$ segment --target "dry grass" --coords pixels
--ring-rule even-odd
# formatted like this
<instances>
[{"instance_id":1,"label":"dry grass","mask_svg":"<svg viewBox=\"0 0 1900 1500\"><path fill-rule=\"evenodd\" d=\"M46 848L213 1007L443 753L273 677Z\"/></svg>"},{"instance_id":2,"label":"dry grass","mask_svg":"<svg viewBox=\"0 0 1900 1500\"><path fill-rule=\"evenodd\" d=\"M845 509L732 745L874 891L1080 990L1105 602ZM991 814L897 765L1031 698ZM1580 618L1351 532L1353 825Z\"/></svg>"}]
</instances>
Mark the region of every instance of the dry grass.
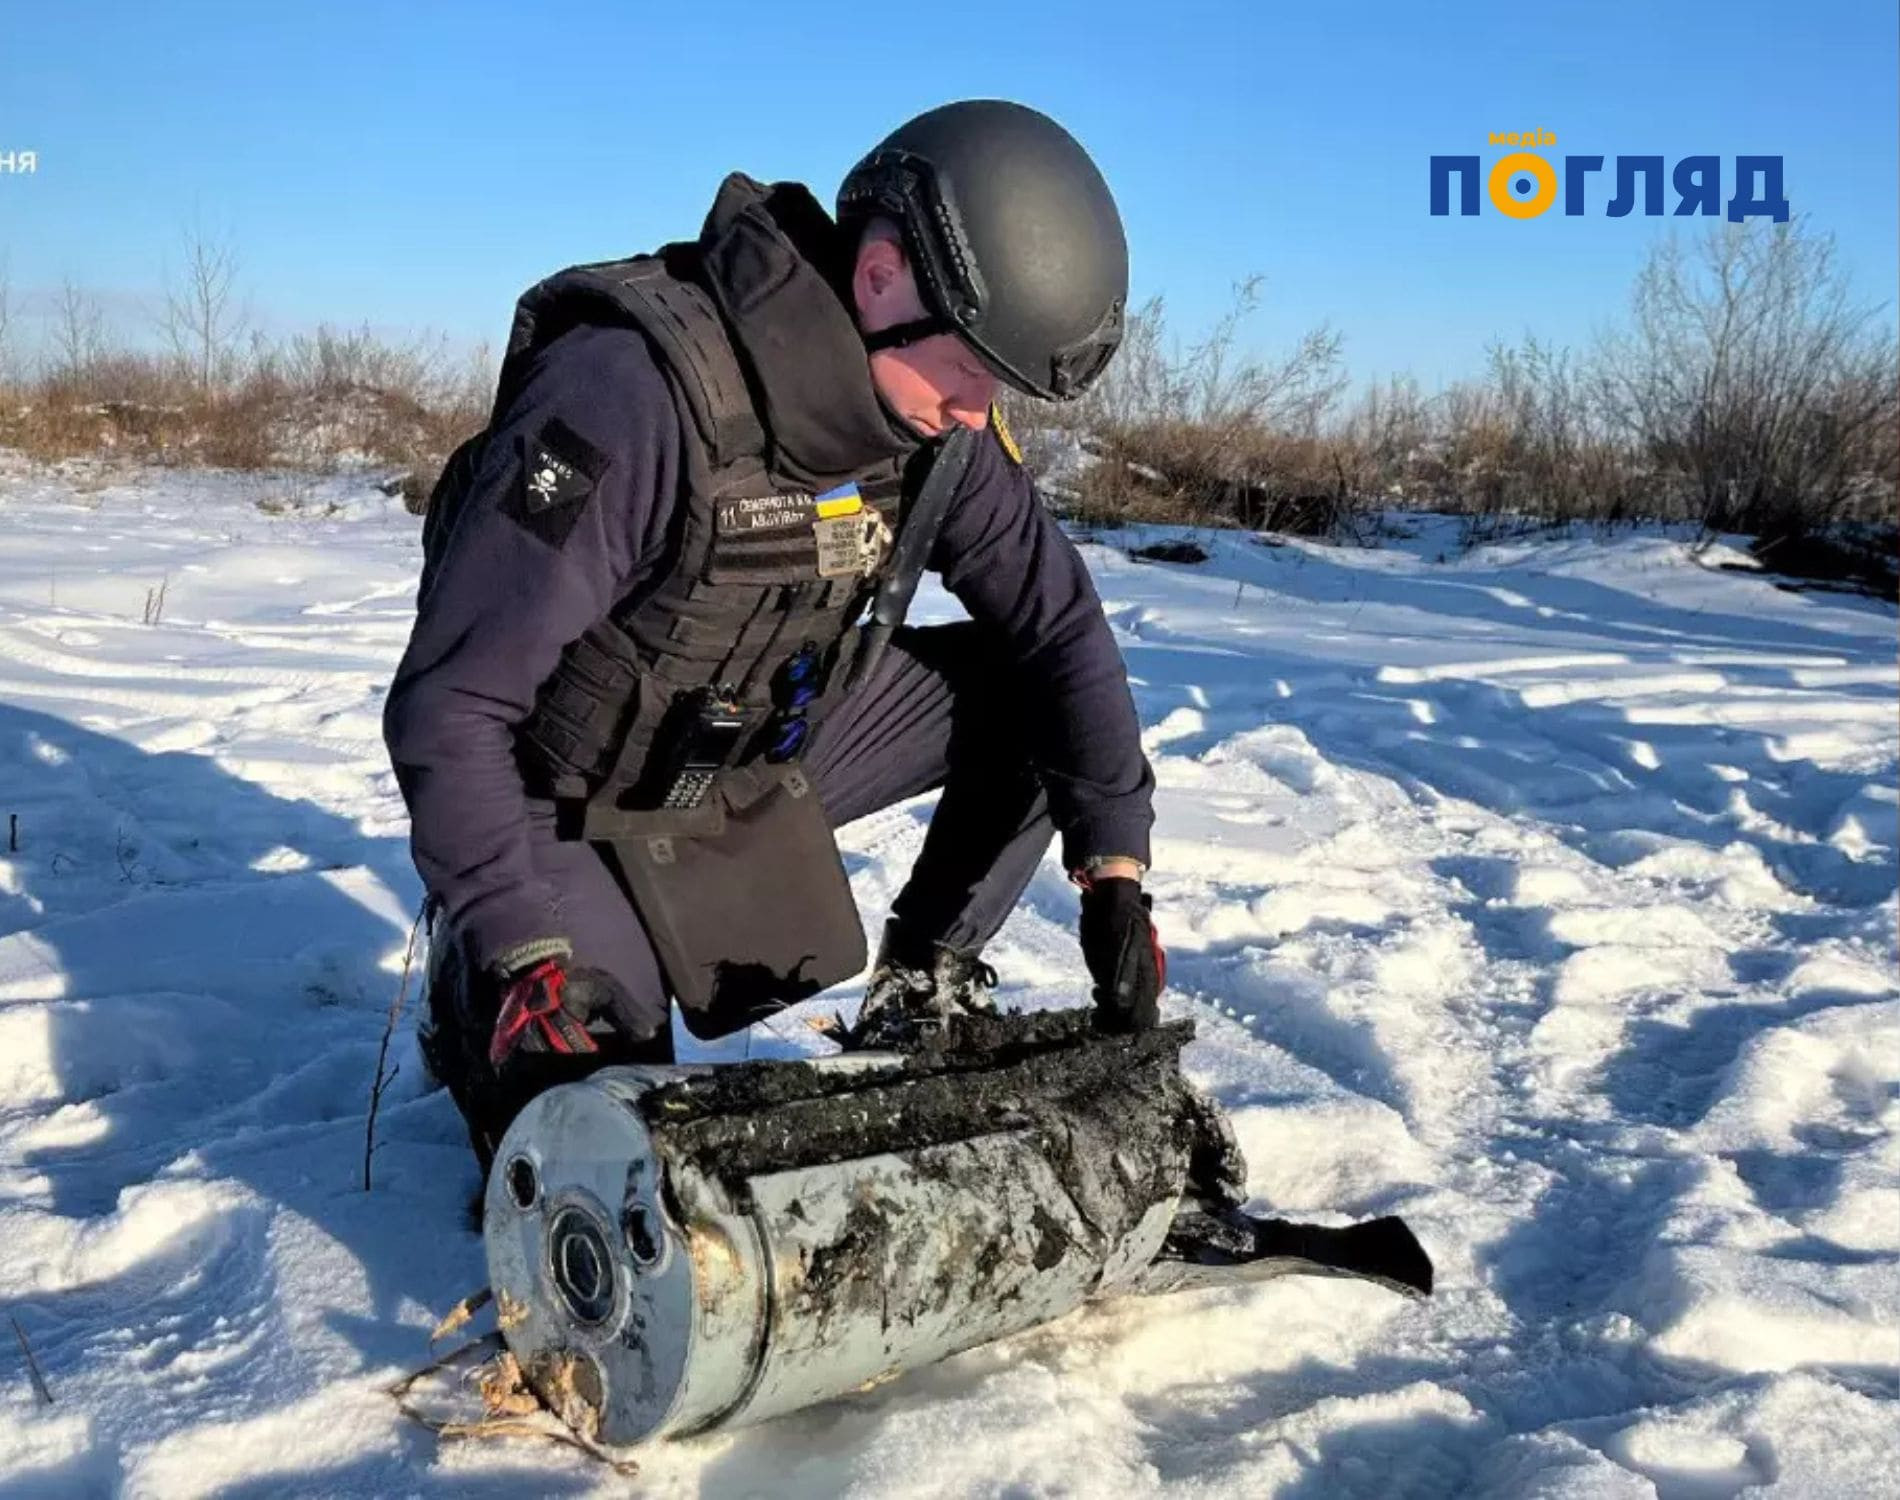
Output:
<instances>
[{"instance_id":1,"label":"dry grass","mask_svg":"<svg viewBox=\"0 0 1900 1500\"><path fill-rule=\"evenodd\" d=\"M486 420L494 380L485 352L458 365L438 343L393 344L362 330L325 329L278 344L255 342L250 356L224 378L205 381L199 369L173 355L103 351L0 386L0 443L47 461L104 453L158 464L203 465L250 470L290 467L322 472L348 466L393 468L415 475L411 488L426 493L448 452Z\"/></svg>"},{"instance_id":2,"label":"dry grass","mask_svg":"<svg viewBox=\"0 0 1900 1500\"><path fill-rule=\"evenodd\" d=\"M1081 524L1164 523L1358 536L1370 512L1412 507L1468 516L1473 539L1554 525L1667 521L1750 536L1770 568L1895 588L1894 554L1900 526L1900 358L1892 327L1850 300L1827 241L1792 225L1721 226L1692 244L1660 243L1633 290L1630 320L1579 354L1535 341L1492 347L1486 375L1428 396L1404 378L1343 401L1337 338L1321 327L1279 357L1240 357L1235 334L1257 291L1249 284L1209 340L1185 348L1170 340L1158 301L1133 316L1124 351L1099 390L1075 408L1010 410L1031 462L1053 466L1052 499ZM1078 468L1060 461L1079 446L1091 460Z\"/></svg>"},{"instance_id":3,"label":"dry grass","mask_svg":"<svg viewBox=\"0 0 1900 1500\"><path fill-rule=\"evenodd\" d=\"M1485 375L1429 395L1402 377L1348 399L1340 336L1321 324L1274 354L1250 354L1240 332L1261 298L1258 280L1238 286L1231 309L1199 343L1172 338L1158 298L1132 314L1121 354L1083 401L1063 408L1010 399L1007 412L1032 469L1050 476L1050 498L1084 525L1160 522L1355 537L1370 516L1397 507L1465 514L1474 538L1554 524L1672 521L1752 535L1769 566L1879 576L1888 587L1900 510L1900 360L1892 327L1851 300L1827 239L1794 225L1748 223L1658 245L1633 288L1628 319L1579 353L1529 340L1493 347ZM0 268L0 443L48 460L111 453L151 462L253 469L370 466L396 471L418 509L450 451L485 421L495 379L487 353L457 362L439 341L398 342L332 325L277 343L254 336L240 355L227 303L230 263L192 241L186 276L168 302L166 355L110 348L97 301L70 283L60 292L40 373L7 381L11 307Z\"/></svg>"}]
</instances>

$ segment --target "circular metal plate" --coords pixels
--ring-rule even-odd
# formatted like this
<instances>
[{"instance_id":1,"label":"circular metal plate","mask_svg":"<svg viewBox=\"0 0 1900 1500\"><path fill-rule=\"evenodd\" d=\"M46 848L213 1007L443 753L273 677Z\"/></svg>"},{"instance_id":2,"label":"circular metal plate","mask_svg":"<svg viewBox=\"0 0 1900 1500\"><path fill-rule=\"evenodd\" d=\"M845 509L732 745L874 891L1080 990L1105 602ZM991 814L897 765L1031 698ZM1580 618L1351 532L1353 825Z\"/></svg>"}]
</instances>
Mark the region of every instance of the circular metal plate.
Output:
<instances>
[{"instance_id":1,"label":"circular metal plate","mask_svg":"<svg viewBox=\"0 0 1900 1500\"><path fill-rule=\"evenodd\" d=\"M610 1442L635 1442L664 1428L685 1384L694 1338L694 1268L682 1231L667 1215L650 1137L630 1100L665 1072L654 1068L615 1084L615 1070L550 1090L533 1100L510 1127L499 1148L485 1199L485 1239L490 1276L507 1345L537 1385L555 1380L563 1355L589 1355L599 1376L600 1439Z\"/></svg>"}]
</instances>

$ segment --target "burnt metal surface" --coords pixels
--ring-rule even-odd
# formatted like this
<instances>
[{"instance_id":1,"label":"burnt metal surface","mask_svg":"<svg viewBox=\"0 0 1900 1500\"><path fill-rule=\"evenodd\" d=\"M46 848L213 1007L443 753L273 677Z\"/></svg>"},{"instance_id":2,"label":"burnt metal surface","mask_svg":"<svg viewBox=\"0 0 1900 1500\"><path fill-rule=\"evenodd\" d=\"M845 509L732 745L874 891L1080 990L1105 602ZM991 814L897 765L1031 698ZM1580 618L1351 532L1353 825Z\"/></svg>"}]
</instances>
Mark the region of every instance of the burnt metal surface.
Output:
<instances>
[{"instance_id":1,"label":"burnt metal surface","mask_svg":"<svg viewBox=\"0 0 1900 1500\"><path fill-rule=\"evenodd\" d=\"M1181 1076L1178 1056L1194 1029L1180 1022L1137 1036L1102 1035L1090 1010L954 1017L913 1051L695 1069L613 1068L535 1099L506 1135L487 1194L487 1240L498 1305L520 1309L502 1328L523 1369L582 1371L549 1396L571 1412L579 1391L600 1441L619 1444L752 1421L840 1395L887 1376L1058 1317L1095 1295L1172 1290L1297 1272L1365 1276L1405 1292L1430 1289L1430 1261L1397 1219L1332 1231L1244 1215L1245 1164L1222 1111Z\"/></svg>"},{"instance_id":2,"label":"burnt metal surface","mask_svg":"<svg viewBox=\"0 0 1900 1500\"><path fill-rule=\"evenodd\" d=\"M640 1106L648 1125L691 1148L702 1166L734 1174L804 1165L834 1157L841 1149L877 1150L921 1146L960 1138L985 1123L1014 1124L1019 1113L1099 1093L1104 1087L1139 1090L1130 1113L1155 1112L1171 1120L1189 1106L1179 1068L1179 1051L1194 1036L1191 1022L1174 1023L1137 1036L1107 1036L1094 1031L1091 1010L952 1018L936 1041L916 1051L898 1054L853 1054L854 1068L781 1061L734 1064L651 1091Z\"/></svg>"},{"instance_id":3,"label":"burnt metal surface","mask_svg":"<svg viewBox=\"0 0 1900 1500\"><path fill-rule=\"evenodd\" d=\"M662 1152L740 1191L750 1176L887 1153L912 1154L993 1131L1031 1131L1086 1218L1108 1234L1126 1226L1157 1196L1178 1196L1182 1187L1182 1156L1204 1106L1179 1071L1179 1050L1194 1035L1191 1023L1177 1023L1137 1036L1105 1036L1094 1031L1092 1010L956 1017L929 1049L895 1056L857 1055L849 1066L772 1062L731 1066L645 1094L640 1111Z\"/></svg>"}]
</instances>

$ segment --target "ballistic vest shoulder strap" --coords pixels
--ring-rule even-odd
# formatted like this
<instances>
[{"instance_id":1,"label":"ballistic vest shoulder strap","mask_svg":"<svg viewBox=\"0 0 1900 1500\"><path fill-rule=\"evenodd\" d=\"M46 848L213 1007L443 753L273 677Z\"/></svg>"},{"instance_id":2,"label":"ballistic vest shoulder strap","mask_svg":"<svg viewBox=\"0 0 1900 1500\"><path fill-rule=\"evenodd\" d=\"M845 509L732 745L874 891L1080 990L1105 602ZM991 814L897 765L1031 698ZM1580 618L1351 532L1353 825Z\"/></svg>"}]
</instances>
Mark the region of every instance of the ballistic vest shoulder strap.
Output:
<instances>
[{"instance_id":1,"label":"ballistic vest shoulder strap","mask_svg":"<svg viewBox=\"0 0 1900 1500\"><path fill-rule=\"evenodd\" d=\"M518 302L498 385L497 415L533 352L576 325L605 324L637 327L650 339L681 395L713 470L763 455L767 436L756 414L742 368L712 300L692 275L694 246L670 246L658 254L570 267L531 288Z\"/></svg>"}]
</instances>

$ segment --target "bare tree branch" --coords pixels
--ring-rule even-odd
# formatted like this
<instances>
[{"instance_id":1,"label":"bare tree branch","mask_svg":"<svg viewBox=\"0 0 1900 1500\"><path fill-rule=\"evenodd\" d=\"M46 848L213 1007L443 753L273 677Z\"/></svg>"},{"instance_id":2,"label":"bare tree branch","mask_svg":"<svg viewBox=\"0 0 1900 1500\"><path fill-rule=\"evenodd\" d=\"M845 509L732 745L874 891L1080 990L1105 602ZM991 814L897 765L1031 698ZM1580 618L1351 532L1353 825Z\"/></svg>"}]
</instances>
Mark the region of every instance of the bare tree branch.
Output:
<instances>
[{"instance_id":1,"label":"bare tree branch","mask_svg":"<svg viewBox=\"0 0 1900 1500\"><path fill-rule=\"evenodd\" d=\"M54 305L50 340L53 357L52 371L56 377L79 380L100 360L104 351L104 314L97 298L68 277L63 280Z\"/></svg>"},{"instance_id":2,"label":"bare tree branch","mask_svg":"<svg viewBox=\"0 0 1900 1500\"><path fill-rule=\"evenodd\" d=\"M169 349L202 394L212 392L232 374L235 350L244 335L248 319L235 300L240 260L228 238L214 237L197 223L181 234L182 266L169 279L158 324Z\"/></svg>"}]
</instances>

